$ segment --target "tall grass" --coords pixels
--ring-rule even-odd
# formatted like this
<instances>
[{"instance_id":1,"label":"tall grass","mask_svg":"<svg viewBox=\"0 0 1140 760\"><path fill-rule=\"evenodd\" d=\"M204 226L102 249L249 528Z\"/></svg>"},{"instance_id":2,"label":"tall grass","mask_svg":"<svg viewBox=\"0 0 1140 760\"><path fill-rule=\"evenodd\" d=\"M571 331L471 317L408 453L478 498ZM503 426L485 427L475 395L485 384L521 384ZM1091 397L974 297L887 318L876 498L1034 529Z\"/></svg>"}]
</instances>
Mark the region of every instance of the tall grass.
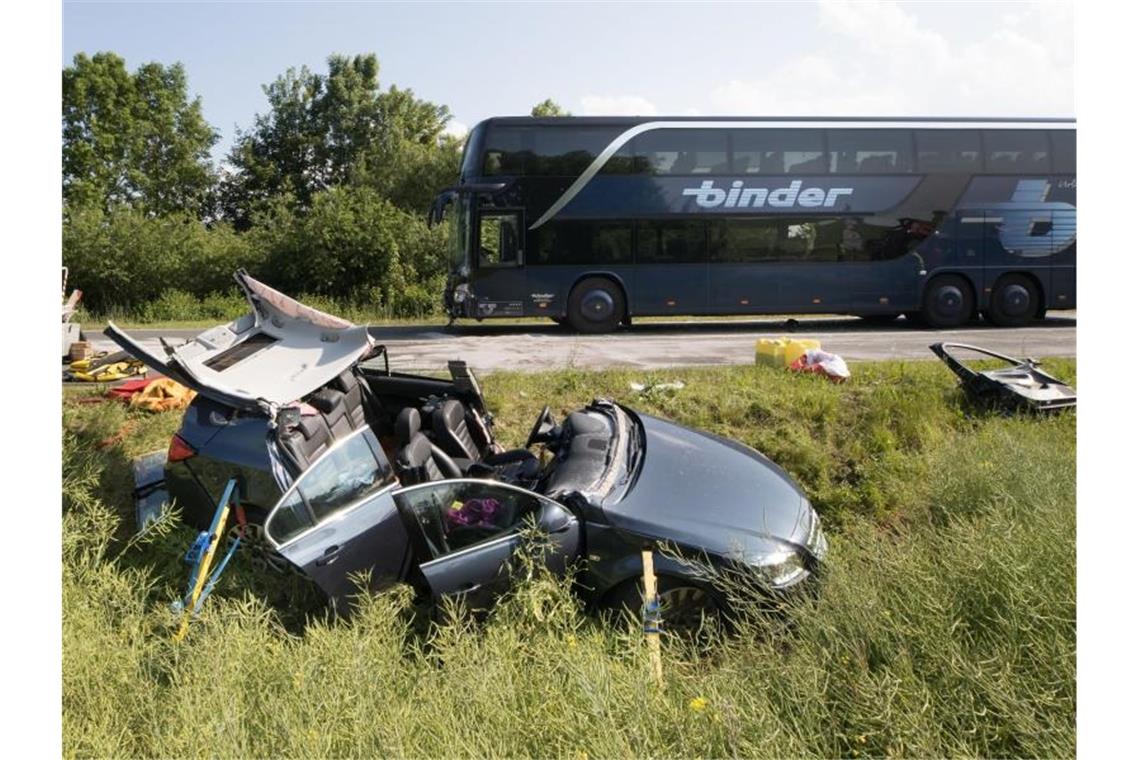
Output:
<instances>
[{"instance_id":1,"label":"tall grass","mask_svg":"<svg viewBox=\"0 0 1140 760\"><path fill-rule=\"evenodd\" d=\"M320 608L263 593L267 583L239 562L180 646L172 643L169 603L185 580L177 558L190 537L184 529L124 548L122 485L105 483L111 464L151 445L176 423L171 415L146 418L77 403L65 407L64 509L64 745L67 756L556 756L1070 756L1075 752L1075 420L974 415L960 406L952 377L935 364L859 364L848 387L748 368L661 373L687 382L683 391L640 399L636 406L757 444L801 479L822 510L833 548L820 597L789 608L780 620L746 609L741 626L702 655L678 641L666 641L664 690L653 688L636 626L611 626L584 615L567 583L535 570L480 623L452 609L427 626L404 588L364 599L350 621L328 619ZM484 383L507 442L522 438L541 402L571 408L599 392L632 400L628 372L568 373L543 376L495 375ZM134 422L133 435L101 450L88 444L107 430ZM1074 366L1063 361L1049 368L1070 377Z\"/></svg>"}]
</instances>

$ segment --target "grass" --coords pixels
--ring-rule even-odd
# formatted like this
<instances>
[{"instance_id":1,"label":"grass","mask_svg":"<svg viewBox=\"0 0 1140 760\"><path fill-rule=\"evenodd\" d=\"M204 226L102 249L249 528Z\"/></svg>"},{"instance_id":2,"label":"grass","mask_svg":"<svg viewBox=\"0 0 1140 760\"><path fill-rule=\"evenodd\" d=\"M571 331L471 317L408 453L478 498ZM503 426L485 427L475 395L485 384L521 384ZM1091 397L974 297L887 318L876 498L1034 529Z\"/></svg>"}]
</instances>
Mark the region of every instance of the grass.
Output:
<instances>
[{"instance_id":1,"label":"grass","mask_svg":"<svg viewBox=\"0 0 1140 760\"><path fill-rule=\"evenodd\" d=\"M180 559L191 534L180 527L128 546L128 457L163 445L177 425L177 414L144 416L110 404L85 404L86 392L70 393L64 401L63 746L67 756L546 756L576 758L644 756L1072 756L1075 752L1075 415L1041 419L974 412L963 405L953 377L938 363L853 363L854 378L846 386L763 368L494 374L483 381L502 441L520 442L543 403L565 413L598 394L745 442L766 452L802 483L822 515L833 548L820 598L792 608L780 623L746 610L741 629L702 654L668 640L663 691L652 688L637 628L607 626L583 614L565 583L535 571L480 625L455 612L425 629L403 588L366 600L352 621L330 621L299 583L264 576L240 555L182 645L172 644L169 604L186 580ZM681 391L635 394L629 381L683 380ZM1071 382L1076 363L1057 359L1045 368Z\"/></svg>"}]
</instances>

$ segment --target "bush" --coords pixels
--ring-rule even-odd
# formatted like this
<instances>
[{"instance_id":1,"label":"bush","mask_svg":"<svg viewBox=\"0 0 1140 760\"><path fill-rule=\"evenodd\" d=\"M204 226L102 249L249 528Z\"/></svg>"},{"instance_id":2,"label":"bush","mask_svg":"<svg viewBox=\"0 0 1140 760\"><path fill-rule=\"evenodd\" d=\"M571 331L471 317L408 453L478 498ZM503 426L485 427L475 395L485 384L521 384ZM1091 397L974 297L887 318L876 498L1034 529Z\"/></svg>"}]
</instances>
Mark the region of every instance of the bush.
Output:
<instances>
[{"instance_id":1,"label":"bush","mask_svg":"<svg viewBox=\"0 0 1140 760\"><path fill-rule=\"evenodd\" d=\"M445 229L428 230L425 222L390 203L368 187L339 187L317 194L310 210L301 216L282 203L270 213L258 217L251 233L265 256L264 279L270 284L292 294L307 293L373 306L393 315L414 315L432 311L443 289Z\"/></svg>"},{"instance_id":2,"label":"bush","mask_svg":"<svg viewBox=\"0 0 1140 760\"><path fill-rule=\"evenodd\" d=\"M116 310L137 311L167 290L176 289L200 298L216 292L233 292L232 273L239 268L259 269L262 258L249 239L236 233L226 223L207 226L186 213L154 218L131 209L121 208L107 215L95 210L71 209L63 225L63 264L69 267L69 286L82 289L87 310L106 312Z\"/></svg>"}]
</instances>

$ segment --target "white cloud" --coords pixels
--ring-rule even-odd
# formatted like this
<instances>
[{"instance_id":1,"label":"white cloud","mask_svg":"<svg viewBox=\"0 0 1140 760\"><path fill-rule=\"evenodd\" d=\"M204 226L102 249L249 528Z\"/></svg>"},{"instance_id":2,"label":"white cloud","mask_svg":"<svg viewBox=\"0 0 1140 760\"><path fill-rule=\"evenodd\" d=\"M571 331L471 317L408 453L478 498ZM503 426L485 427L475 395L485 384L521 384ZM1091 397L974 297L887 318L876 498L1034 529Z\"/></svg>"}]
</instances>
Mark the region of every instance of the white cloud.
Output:
<instances>
[{"instance_id":1,"label":"white cloud","mask_svg":"<svg viewBox=\"0 0 1140 760\"><path fill-rule=\"evenodd\" d=\"M443 130L444 134L460 138L465 137L469 131L469 127L465 124L454 119L451 119L446 125Z\"/></svg>"},{"instance_id":2,"label":"white cloud","mask_svg":"<svg viewBox=\"0 0 1140 760\"><path fill-rule=\"evenodd\" d=\"M974 42L955 42L939 30L921 24L921 6L904 7L895 2L821 3L818 8L819 46L757 78L734 78L715 88L709 96L714 112L727 114L786 115L988 115L1027 116L1068 115L1074 114L1073 17L1071 6L1064 4L1025 5L1001 16L1001 26L993 26Z\"/></svg>"},{"instance_id":3,"label":"white cloud","mask_svg":"<svg viewBox=\"0 0 1140 760\"><path fill-rule=\"evenodd\" d=\"M644 97L633 95L600 95L591 94L580 97L581 115L633 115L648 116L657 115L658 111L655 105Z\"/></svg>"}]
</instances>

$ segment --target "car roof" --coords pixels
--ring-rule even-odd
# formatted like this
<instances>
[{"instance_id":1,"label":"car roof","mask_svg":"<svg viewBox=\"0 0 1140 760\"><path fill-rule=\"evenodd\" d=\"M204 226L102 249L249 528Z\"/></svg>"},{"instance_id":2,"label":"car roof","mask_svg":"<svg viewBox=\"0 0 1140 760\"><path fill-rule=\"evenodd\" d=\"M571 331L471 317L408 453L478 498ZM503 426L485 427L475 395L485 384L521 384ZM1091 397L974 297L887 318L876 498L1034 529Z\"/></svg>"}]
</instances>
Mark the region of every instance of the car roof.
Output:
<instances>
[{"instance_id":1,"label":"car roof","mask_svg":"<svg viewBox=\"0 0 1140 760\"><path fill-rule=\"evenodd\" d=\"M164 346L165 354L147 348L110 322L105 334L148 366L209 397L240 408L259 408L266 411L298 400L332 380L368 354L375 345L366 328L304 305L239 270L234 276L251 306L251 312L229 323L210 328L180 346Z\"/></svg>"}]
</instances>

